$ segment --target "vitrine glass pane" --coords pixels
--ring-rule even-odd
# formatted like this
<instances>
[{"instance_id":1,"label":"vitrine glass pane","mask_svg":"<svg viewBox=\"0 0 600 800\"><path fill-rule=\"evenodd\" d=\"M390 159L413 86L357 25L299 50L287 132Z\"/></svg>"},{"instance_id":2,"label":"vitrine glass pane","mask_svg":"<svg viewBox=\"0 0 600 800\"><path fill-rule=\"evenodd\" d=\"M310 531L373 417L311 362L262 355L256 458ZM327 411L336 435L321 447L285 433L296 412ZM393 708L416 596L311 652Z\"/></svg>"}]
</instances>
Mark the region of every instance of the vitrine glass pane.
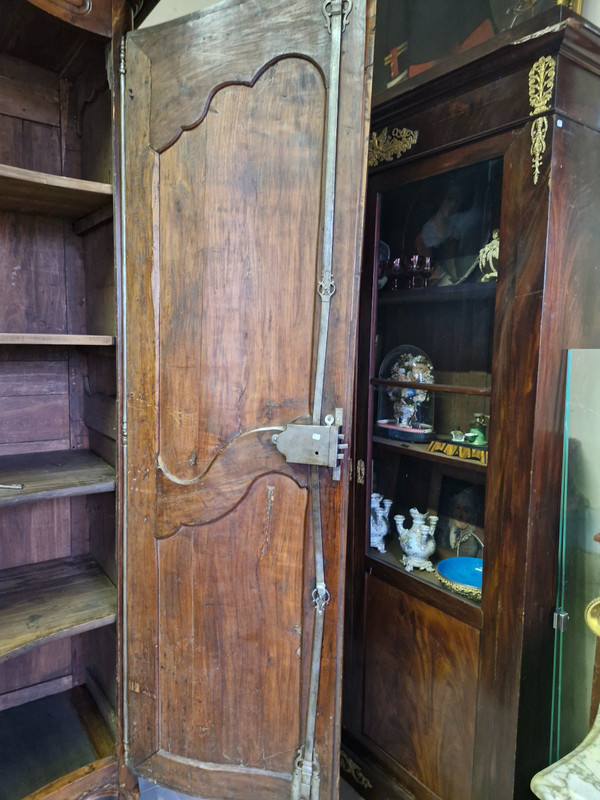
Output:
<instances>
[{"instance_id":1,"label":"vitrine glass pane","mask_svg":"<svg viewBox=\"0 0 600 800\"><path fill-rule=\"evenodd\" d=\"M556 635L555 682L552 747L550 758L552 762L572 751L588 733L594 669L600 670L600 650L597 637L585 624L585 609L589 602L600 595L600 461L600 350L572 350L568 352L563 469L563 488L561 500L561 518L559 572L557 608L569 616L562 631L559 624Z\"/></svg>"},{"instance_id":2,"label":"vitrine glass pane","mask_svg":"<svg viewBox=\"0 0 600 800\"><path fill-rule=\"evenodd\" d=\"M498 33L512 28L555 5L564 4L579 10L581 3L576 0L558 2L554 0L432 0L378 0L377 8L373 89L375 93L391 88L406 79L425 71L442 59L466 50L489 39Z\"/></svg>"},{"instance_id":3,"label":"vitrine glass pane","mask_svg":"<svg viewBox=\"0 0 600 800\"><path fill-rule=\"evenodd\" d=\"M498 261L502 160L495 159L397 186L379 196L376 330L371 367L373 444L372 449L370 554L448 591L479 600L485 547L485 490L488 456L494 311Z\"/></svg>"}]
</instances>

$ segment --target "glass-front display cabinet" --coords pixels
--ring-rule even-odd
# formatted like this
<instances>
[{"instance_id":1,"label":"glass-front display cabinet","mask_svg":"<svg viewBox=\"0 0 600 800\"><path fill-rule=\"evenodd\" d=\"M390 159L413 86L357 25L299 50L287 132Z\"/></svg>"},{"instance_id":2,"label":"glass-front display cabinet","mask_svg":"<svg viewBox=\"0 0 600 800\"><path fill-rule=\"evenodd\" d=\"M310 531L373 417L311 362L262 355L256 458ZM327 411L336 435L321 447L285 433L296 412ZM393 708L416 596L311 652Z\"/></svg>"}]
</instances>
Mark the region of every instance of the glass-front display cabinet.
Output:
<instances>
[{"instance_id":1,"label":"glass-front display cabinet","mask_svg":"<svg viewBox=\"0 0 600 800\"><path fill-rule=\"evenodd\" d=\"M369 418L372 447L367 484L369 495L369 557L476 603L480 602L485 546L485 505L495 300L497 274L503 161L499 156L379 191L376 198L378 225L373 318L369 376Z\"/></svg>"},{"instance_id":2,"label":"glass-front display cabinet","mask_svg":"<svg viewBox=\"0 0 600 800\"><path fill-rule=\"evenodd\" d=\"M543 27L542 15L554 6L561 5L581 14L583 5L583 0L428 0L424 2L412 2L408 0L378 0L374 59L373 90L376 96L394 89L401 83L426 73L453 56L468 58L473 47L483 47L495 37L503 33L529 26L532 31Z\"/></svg>"},{"instance_id":3,"label":"glass-front display cabinet","mask_svg":"<svg viewBox=\"0 0 600 800\"><path fill-rule=\"evenodd\" d=\"M373 109L360 298L347 572L342 751L342 772L366 800L511 800L530 797L530 779L549 763L552 720L554 633L559 547L565 385L568 349L600 347L600 316L597 312L600 197L595 176L600 175L600 78L600 33L573 13L557 8L543 14L544 28L537 36L505 33L470 62L450 60L430 81L409 81Z\"/></svg>"}]
</instances>

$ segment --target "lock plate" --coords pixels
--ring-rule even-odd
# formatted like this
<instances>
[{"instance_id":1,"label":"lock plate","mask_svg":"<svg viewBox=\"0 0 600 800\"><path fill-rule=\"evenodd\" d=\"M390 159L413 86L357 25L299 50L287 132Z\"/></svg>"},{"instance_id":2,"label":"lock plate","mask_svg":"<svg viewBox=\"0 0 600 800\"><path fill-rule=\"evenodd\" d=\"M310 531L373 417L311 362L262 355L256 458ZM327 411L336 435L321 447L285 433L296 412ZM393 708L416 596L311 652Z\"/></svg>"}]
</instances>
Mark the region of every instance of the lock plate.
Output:
<instances>
[{"instance_id":1,"label":"lock plate","mask_svg":"<svg viewBox=\"0 0 600 800\"><path fill-rule=\"evenodd\" d=\"M325 419L326 425L318 425L291 423L287 425L283 431L272 436L272 441L285 458L287 462L317 466L329 467L334 470L334 479L339 480L339 463L344 457L348 445L343 443L343 434L340 433L343 416L342 409L336 409L335 416L329 414Z\"/></svg>"}]
</instances>

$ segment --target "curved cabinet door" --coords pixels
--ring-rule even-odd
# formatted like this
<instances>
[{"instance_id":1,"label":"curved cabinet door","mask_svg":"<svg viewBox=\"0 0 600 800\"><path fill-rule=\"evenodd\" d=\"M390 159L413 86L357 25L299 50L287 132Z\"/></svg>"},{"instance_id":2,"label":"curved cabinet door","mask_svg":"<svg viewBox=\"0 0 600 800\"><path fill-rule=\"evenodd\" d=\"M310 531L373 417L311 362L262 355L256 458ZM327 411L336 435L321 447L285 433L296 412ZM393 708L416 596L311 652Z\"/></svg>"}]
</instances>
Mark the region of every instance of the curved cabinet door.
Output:
<instances>
[{"instance_id":1,"label":"curved cabinet door","mask_svg":"<svg viewBox=\"0 0 600 800\"><path fill-rule=\"evenodd\" d=\"M320 774L311 797L333 795L336 782L343 542L347 469L336 482L330 467L288 462L272 441L293 421L318 426L298 433L300 450L326 436L325 418L339 407L350 420L354 327L364 169L366 4L292 0L259 4L236 1L127 37L125 93L126 190L125 363L124 675L126 760L135 772L186 794L244 799L290 797L299 749L304 745L302 764ZM320 571L313 546L322 530L327 606L320 615L311 599ZM317 688L311 665L317 616L323 621L322 647L317 636ZM318 689L315 731L311 727L310 686Z\"/></svg>"}]
</instances>

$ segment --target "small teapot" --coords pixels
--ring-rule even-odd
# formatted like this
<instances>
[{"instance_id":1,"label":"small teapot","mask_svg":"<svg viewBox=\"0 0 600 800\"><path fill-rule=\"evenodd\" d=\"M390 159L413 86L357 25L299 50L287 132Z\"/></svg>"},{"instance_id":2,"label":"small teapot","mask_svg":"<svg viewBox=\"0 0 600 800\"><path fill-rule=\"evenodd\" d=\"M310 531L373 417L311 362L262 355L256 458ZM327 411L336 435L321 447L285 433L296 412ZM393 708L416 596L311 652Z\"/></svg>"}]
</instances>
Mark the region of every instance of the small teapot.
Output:
<instances>
[{"instance_id":1,"label":"small teapot","mask_svg":"<svg viewBox=\"0 0 600 800\"><path fill-rule=\"evenodd\" d=\"M417 569L433 572L435 568L429 558L436 549L436 542L434 536L435 530L439 517L419 512L417 508L411 508L410 512L412 524L408 530L404 526L404 516L396 515L394 519L398 533L400 546L404 554L401 559L403 564L408 572Z\"/></svg>"}]
</instances>

